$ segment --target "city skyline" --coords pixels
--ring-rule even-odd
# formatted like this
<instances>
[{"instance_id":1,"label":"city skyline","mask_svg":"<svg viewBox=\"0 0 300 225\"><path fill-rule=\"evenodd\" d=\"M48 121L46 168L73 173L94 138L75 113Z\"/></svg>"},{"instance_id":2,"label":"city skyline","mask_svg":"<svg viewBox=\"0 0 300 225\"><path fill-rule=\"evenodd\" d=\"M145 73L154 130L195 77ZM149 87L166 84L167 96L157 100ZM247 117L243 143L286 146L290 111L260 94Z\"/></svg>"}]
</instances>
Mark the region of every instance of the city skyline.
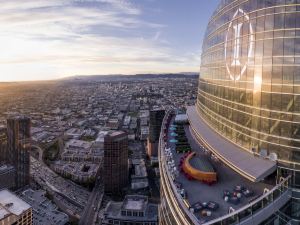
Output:
<instances>
[{"instance_id":1,"label":"city skyline","mask_svg":"<svg viewBox=\"0 0 300 225\"><path fill-rule=\"evenodd\" d=\"M0 60L0 225L116 225L300 225L300 78L300 0L218 0L209 1L149 0L12 0L0 6L1 17L0 44L3 53Z\"/></svg>"},{"instance_id":2,"label":"city skyline","mask_svg":"<svg viewBox=\"0 0 300 225\"><path fill-rule=\"evenodd\" d=\"M3 53L0 57L0 82L9 81L48 80L77 75L95 75L153 73L199 72L202 40L205 32L205 24L219 1L215 0L203 6L203 2L194 0L187 4L179 0L173 1L168 0L164 1L152 0L139 1L133 0L117 0L63 1L55 0L51 1L37 0L25 1L14 0L7 2L3 2L0 11L3 15L0 21L2 28L0 32L0 45Z\"/></svg>"}]
</instances>

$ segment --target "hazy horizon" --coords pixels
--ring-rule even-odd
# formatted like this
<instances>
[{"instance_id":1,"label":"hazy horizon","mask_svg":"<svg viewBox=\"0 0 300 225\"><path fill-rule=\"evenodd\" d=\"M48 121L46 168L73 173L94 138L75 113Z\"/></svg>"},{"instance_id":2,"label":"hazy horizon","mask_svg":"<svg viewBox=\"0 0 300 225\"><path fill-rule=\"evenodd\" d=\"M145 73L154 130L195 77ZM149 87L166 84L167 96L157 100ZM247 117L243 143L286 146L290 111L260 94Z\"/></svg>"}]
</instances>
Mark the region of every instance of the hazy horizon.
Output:
<instances>
[{"instance_id":1,"label":"hazy horizon","mask_svg":"<svg viewBox=\"0 0 300 225\"><path fill-rule=\"evenodd\" d=\"M93 0L89 1L59 0L48 1L44 0L10 0L2 3L0 10L2 15L0 21L1 26L0 45L3 53L0 57L0 81L50 80L83 74L91 75L112 74L172 73L178 73L184 71L199 72L201 50L201 46L207 22L217 4L218 0L214 0L204 6L197 0L190 1L189 4L179 0L145 0L141 1L133 0Z\"/></svg>"},{"instance_id":2,"label":"hazy horizon","mask_svg":"<svg viewBox=\"0 0 300 225\"><path fill-rule=\"evenodd\" d=\"M199 72L185 72L171 73L165 72L167 73L148 73L128 74L96 74L92 75L88 74L84 74L80 75L81 74L61 77L55 78L43 79L39 79L33 80L35 79L29 80L14 80L8 81L10 80L4 81L0 80L0 84L17 83L37 82L53 82L57 81L70 79L83 78L87 77L88 78L97 77L101 78L100 77L119 76L133 76L152 75L157 75L157 76L161 75L165 76L174 75L180 74L188 76L190 75L199 74Z\"/></svg>"}]
</instances>

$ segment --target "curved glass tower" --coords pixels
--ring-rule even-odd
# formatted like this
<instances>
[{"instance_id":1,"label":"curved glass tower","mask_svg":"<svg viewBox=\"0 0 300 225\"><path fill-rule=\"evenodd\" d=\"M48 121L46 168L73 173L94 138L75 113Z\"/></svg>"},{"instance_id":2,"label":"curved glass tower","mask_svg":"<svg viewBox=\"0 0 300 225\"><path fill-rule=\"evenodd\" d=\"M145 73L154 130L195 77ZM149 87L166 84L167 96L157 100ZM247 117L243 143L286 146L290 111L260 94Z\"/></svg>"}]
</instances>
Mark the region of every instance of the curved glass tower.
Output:
<instances>
[{"instance_id":1,"label":"curved glass tower","mask_svg":"<svg viewBox=\"0 0 300 225\"><path fill-rule=\"evenodd\" d=\"M203 50L201 72L198 95L197 109L203 119L219 133L226 138L248 151L260 154L270 154L280 162L291 167L296 167L300 165L300 27L300 1L292 0L251 0L245 1L223 0L209 22L203 45Z\"/></svg>"},{"instance_id":2,"label":"curved glass tower","mask_svg":"<svg viewBox=\"0 0 300 225\"><path fill-rule=\"evenodd\" d=\"M225 167L234 172L233 176L240 176L238 180L242 180L246 185L256 187L266 184L265 180L276 180L272 186L265 189L259 198L250 201L242 208L234 207L233 211L227 211L217 218L202 220L203 216L196 213L192 205L207 197L207 189L185 181L183 175L176 175L178 157L169 144L168 136L174 115L167 113L163 123L159 146L160 171L161 175L161 191L160 224L190 225L195 224L227 224L300 224L300 215L299 211L300 199L300 172L300 0L222 0L209 22L205 36L202 52L201 70L199 80L198 97L196 107L189 107L187 111L190 124L189 131L192 137L204 152L224 165L224 170L219 170L219 175L225 172ZM221 178L214 188L220 188L215 193L224 190ZM183 183L184 189L179 188ZM229 206L225 204L223 209ZM186 191L189 197L184 194Z\"/></svg>"}]
</instances>

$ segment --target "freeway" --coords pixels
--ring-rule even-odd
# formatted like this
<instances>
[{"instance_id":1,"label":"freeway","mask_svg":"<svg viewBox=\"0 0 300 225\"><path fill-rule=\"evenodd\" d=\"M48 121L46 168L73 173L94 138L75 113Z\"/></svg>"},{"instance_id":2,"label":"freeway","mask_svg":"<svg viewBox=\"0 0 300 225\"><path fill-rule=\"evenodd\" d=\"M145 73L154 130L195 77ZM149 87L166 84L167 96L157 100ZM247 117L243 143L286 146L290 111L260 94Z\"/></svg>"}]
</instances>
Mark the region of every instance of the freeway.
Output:
<instances>
[{"instance_id":1,"label":"freeway","mask_svg":"<svg viewBox=\"0 0 300 225\"><path fill-rule=\"evenodd\" d=\"M34 181L38 184L45 190L49 191L49 193L54 196L55 201L60 203L60 209L72 216L76 215L80 215L82 211L88 203L89 197L91 193L84 188L72 182L61 177L56 174L46 165L42 161L40 162L34 158L30 157L31 161L30 165L31 169L31 175Z\"/></svg>"},{"instance_id":2,"label":"freeway","mask_svg":"<svg viewBox=\"0 0 300 225\"><path fill-rule=\"evenodd\" d=\"M79 225L94 225L97 219L97 215L101 205L103 198L104 192L104 188L103 183L99 177L96 182L95 186L89 198L88 203L85 208L84 211L81 216L79 223Z\"/></svg>"},{"instance_id":3,"label":"freeway","mask_svg":"<svg viewBox=\"0 0 300 225\"><path fill-rule=\"evenodd\" d=\"M39 160L42 164L43 162L43 156L44 150L38 145L36 145L32 144L31 147L37 149L39 153L38 162Z\"/></svg>"}]
</instances>

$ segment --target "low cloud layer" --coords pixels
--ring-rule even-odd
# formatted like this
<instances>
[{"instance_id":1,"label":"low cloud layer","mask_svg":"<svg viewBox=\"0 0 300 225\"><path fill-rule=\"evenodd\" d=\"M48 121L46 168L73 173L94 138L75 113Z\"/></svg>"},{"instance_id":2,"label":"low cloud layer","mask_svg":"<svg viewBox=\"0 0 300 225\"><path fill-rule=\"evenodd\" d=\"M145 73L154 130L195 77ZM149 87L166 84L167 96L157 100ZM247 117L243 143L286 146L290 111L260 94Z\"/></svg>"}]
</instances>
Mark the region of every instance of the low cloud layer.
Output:
<instances>
[{"instance_id":1,"label":"low cloud layer","mask_svg":"<svg viewBox=\"0 0 300 225\"><path fill-rule=\"evenodd\" d=\"M50 79L79 74L128 74L150 72L166 72L197 71L199 62L198 52L177 54L177 46L174 46L162 37L167 24L162 24L144 19L146 13L142 7L125 0L25 0L11 0L1 3L0 11L1 15L0 20L0 81L16 80Z\"/></svg>"}]
</instances>

